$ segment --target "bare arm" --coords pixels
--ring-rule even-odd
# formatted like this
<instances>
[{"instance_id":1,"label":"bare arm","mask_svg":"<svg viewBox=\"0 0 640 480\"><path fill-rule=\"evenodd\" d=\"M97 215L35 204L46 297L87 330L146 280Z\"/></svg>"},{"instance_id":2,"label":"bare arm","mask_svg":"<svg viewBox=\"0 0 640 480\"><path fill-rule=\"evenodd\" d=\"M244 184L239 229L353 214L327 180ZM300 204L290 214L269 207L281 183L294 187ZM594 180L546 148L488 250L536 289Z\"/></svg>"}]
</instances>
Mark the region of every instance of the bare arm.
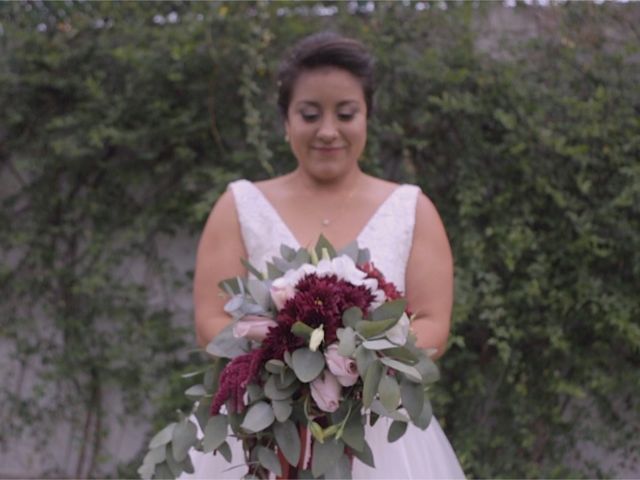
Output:
<instances>
[{"instance_id":1,"label":"bare arm","mask_svg":"<svg viewBox=\"0 0 640 480\"><path fill-rule=\"evenodd\" d=\"M226 191L219 199L212 210L205 226L198 246L194 282L195 327L197 343L201 346L206 346L230 321L229 315L224 312L223 308L228 298L218 287L218 283L222 280L233 277L246 275L246 271L239 260L247 257L242 237L233 197L231 191Z\"/></svg>"},{"instance_id":2,"label":"bare arm","mask_svg":"<svg viewBox=\"0 0 640 480\"><path fill-rule=\"evenodd\" d=\"M444 352L449 334L453 299L453 261L450 247L444 227L435 206L424 194L420 194L416 205L416 221L412 246L406 276L406 293L410 310L417 316L411 326L417 337L417 345L422 348L437 348L434 358L440 357Z\"/></svg>"}]
</instances>

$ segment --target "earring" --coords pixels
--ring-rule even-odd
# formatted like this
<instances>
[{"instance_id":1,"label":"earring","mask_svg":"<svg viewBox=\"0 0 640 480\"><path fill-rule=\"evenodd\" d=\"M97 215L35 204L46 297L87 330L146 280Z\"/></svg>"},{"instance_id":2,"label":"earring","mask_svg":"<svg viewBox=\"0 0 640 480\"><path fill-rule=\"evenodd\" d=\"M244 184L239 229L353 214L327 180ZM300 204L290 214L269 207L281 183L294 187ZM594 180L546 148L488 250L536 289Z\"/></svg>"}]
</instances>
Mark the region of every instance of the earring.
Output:
<instances>
[{"instance_id":1,"label":"earring","mask_svg":"<svg viewBox=\"0 0 640 480\"><path fill-rule=\"evenodd\" d=\"M287 132L284 137L285 142L288 143L289 143L289 136Z\"/></svg>"}]
</instances>

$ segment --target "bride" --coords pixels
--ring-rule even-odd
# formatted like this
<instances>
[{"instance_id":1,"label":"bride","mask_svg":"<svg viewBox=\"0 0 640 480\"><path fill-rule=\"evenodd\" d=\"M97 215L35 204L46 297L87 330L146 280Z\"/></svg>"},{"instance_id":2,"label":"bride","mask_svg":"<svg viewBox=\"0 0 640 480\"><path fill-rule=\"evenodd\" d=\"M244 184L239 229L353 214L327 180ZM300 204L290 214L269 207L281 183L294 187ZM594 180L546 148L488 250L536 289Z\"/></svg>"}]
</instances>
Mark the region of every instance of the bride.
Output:
<instances>
[{"instance_id":1,"label":"bride","mask_svg":"<svg viewBox=\"0 0 640 480\"><path fill-rule=\"evenodd\" d=\"M222 311L226 299L216 294L216 287L222 279L246 274L238 260L243 258L264 271L266 261L278 255L282 243L295 248L314 245L321 233L339 249L356 240L361 248L368 248L374 263L405 295L416 317L412 325L420 347L436 349L435 358L444 353L449 332L452 303L453 273L451 251L441 220L433 204L416 186L396 184L364 174L358 162L366 143L368 118L373 108L373 58L359 42L333 33L320 33L305 38L296 45L282 63L279 73L278 104L283 118L287 141L298 162L297 168L289 174L258 183L241 180L232 183L213 208L203 232L198 249L194 287L196 333L199 345L205 346L231 319ZM435 418L425 432L411 425L404 436L393 444L386 441L387 425L382 418L365 433L374 455L376 468L371 468L354 459L352 478L464 478L463 473L454 452ZM190 452L196 473L181 478L241 478L247 468L230 468L243 462L241 444L233 444L233 461L230 465L219 455Z\"/></svg>"}]
</instances>

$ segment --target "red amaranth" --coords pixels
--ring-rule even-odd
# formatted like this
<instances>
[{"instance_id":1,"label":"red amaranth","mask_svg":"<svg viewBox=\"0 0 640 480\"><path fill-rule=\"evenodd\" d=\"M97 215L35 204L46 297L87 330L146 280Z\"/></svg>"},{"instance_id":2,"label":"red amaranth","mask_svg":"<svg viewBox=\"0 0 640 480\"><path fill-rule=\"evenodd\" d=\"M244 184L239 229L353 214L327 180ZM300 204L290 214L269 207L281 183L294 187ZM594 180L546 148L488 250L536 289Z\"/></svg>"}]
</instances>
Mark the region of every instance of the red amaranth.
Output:
<instances>
[{"instance_id":1,"label":"red amaranth","mask_svg":"<svg viewBox=\"0 0 640 480\"><path fill-rule=\"evenodd\" d=\"M231 412L240 412L244 407L243 397L247 386L256 376L263 362L265 349L256 349L244 355L234 358L223 370L220 376L218 389L212 401L210 412L212 416L218 414L221 407L229 398L233 401L229 407Z\"/></svg>"}]
</instances>

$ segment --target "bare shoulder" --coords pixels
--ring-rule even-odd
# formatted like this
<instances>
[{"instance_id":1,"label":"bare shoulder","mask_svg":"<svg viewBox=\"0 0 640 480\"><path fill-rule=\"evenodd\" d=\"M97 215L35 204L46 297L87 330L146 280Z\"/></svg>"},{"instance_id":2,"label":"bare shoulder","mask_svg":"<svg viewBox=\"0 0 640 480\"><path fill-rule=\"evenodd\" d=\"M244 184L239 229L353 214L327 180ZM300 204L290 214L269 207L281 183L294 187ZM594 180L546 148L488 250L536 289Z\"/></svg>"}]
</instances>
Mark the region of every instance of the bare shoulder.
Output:
<instances>
[{"instance_id":1,"label":"bare shoulder","mask_svg":"<svg viewBox=\"0 0 640 480\"><path fill-rule=\"evenodd\" d=\"M432 201L427 195L420 191L417 198L415 215L414 238L414 246L421 246L438 254L450 255L450 247L448 237L441 217L436 207Z\"/></svg>"},{"instance_id":2,"label":"bare shoulder","mask_svg":"<svg viewBox=\"0 0 640 480\"><path fill-rule=\"evenodd\" d=\"M375 197L379 197L383 199L389 196L394 190L400 186L399 184L376 177L368 175L366 175L366 182L367 190L372 193Z\"/></svg>"}]
</instances>

